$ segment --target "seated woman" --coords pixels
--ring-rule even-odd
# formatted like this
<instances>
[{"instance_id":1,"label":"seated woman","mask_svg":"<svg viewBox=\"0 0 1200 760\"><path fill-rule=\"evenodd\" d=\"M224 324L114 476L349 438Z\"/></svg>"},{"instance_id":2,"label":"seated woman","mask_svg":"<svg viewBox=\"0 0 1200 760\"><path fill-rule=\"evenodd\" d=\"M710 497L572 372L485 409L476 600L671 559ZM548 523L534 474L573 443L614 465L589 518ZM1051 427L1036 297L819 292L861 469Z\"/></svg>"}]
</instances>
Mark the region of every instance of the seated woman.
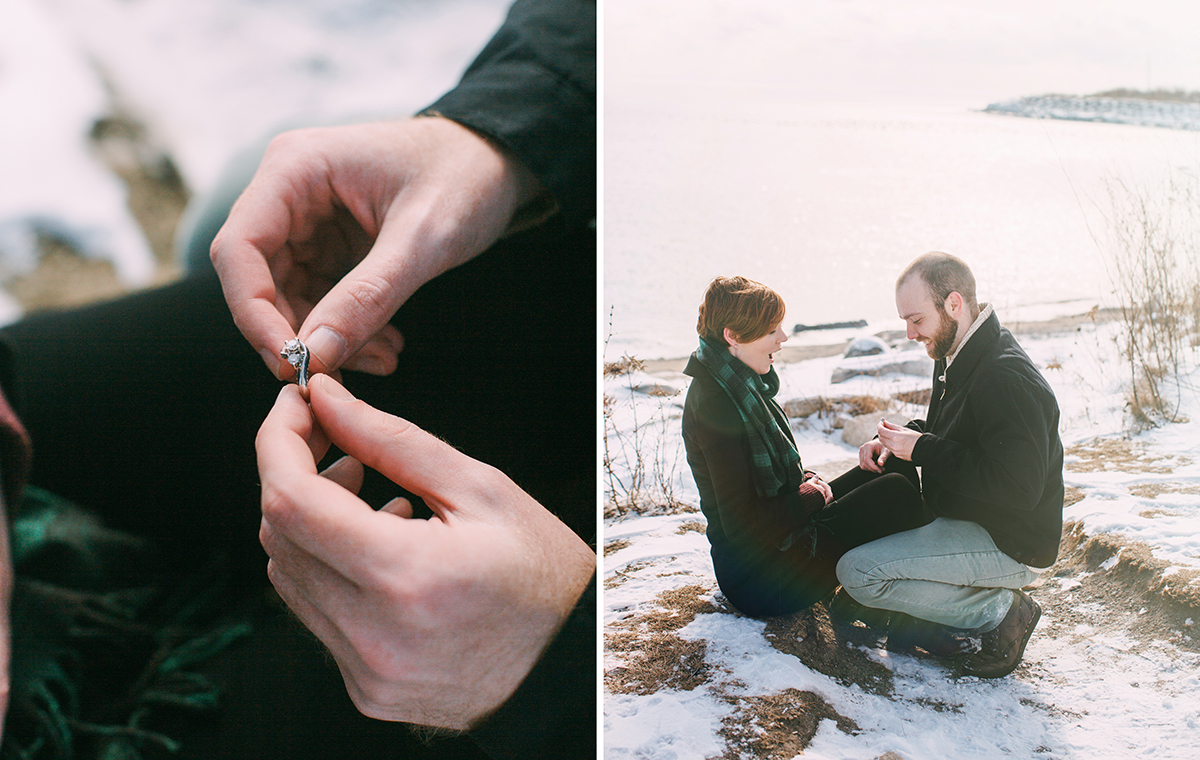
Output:
<instances>
[{"instance_id":1,"label":"seated woman","mask_svg":"<svg viewBox=\"0 0 1200 760\"><path fill-rule=\"evenodd\" d=\"M751 617L777 616L802 610L830 594L837 586L835 567L842 554L858 545L927 523L915 467L893 457L882 475L855 468L829 483L803 468L786 415L774 397L780 386L773 359L788 335L780 328L786 311L782 297L766 286L742 277L718 277L710 284L699 313L700 344L684 371L693 378L686 399L682 423L687 459L699 490L717 583L732 605Z\"/></svg>"}]
</instances>

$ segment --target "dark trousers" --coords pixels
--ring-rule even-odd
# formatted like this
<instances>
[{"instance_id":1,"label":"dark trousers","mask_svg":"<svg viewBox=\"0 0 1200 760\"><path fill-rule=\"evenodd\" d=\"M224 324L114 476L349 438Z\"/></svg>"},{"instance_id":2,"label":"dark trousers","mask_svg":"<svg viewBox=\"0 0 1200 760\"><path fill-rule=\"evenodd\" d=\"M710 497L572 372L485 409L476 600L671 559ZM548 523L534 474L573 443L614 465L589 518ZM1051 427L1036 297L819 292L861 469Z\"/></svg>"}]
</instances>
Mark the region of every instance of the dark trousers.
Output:
<instances>
[{"instance_id":1,"label":"dark trousers","mask_svg":"<svg viewBox=\"0 0 1200 760\"><path fill-rule=\"evenodd\" d=\"M777 556L757 577L745 577L736 585L721 583L722 592L738 610L752 617L770 617L798 612L828 596L837 586L836 566L841 557L851 549L877 539L925 525L932 519L923 503L917 471L911 463L891 457L886 464L884 474L871 473L856 467L829 482L835 500L813 516L813 533Z\"/></svg>"},{"instance_id":2,"label":"dark trousers","mask_svg":"<svg viewBox=\"0 0 1200 760\"><path fill-rule=\"evenodd\" d=\"M218 553L228 560L242 600L256 615L254 635L207 665L225 692L223 711L184 729L182 758L213 758L481 757L469 738L419 741L402 725L366 719L352 707L336 668L313 637L269 598L265 555L256 541L260 517L254 438L280 387L233 325L215 277L198 276L169 286L87 308L32 316L0 331L14 354L6 389L34 444L32 483L79 503L112 526L158 542L165 571L183 576ZM347 372L344 382L352 392L378 408L407 418L474 457L498 467L594 546L596 535L595 463L596 293L594 232L586 230L566 235L537 232L513 238L420 289L393 320L407 338L397 373L385 379ZM364 485L363 497L377 507L400 492L377 474Z\"/></svg>"}]
</instances>

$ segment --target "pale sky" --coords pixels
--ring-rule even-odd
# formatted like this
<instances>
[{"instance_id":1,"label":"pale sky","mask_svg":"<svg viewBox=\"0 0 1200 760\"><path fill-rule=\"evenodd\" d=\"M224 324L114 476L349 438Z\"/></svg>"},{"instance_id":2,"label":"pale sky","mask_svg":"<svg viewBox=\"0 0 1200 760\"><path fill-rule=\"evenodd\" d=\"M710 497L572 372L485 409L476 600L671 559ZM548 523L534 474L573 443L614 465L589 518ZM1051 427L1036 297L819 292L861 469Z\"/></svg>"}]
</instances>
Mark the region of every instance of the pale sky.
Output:
<instances>
[{"instance_id":1,"label":"pale sky","mask_svg":"<svg viewBox=\"0 0 1200 760\"><path fill-rule=\"evenodd\" d=\"M657 86L727 85L780 91L798 100L860 102L911 100L971 103L1050 93L1085 94L1117 87L1200 90L1200 3L1177 0L1102 1L1076 0L1005 0L1001 2L965 3L958 0L741 0L735 3L710 0L606 0L604 4L604 66L606 91L616 95L639 83Z\"/></svg>"}]
</instances>

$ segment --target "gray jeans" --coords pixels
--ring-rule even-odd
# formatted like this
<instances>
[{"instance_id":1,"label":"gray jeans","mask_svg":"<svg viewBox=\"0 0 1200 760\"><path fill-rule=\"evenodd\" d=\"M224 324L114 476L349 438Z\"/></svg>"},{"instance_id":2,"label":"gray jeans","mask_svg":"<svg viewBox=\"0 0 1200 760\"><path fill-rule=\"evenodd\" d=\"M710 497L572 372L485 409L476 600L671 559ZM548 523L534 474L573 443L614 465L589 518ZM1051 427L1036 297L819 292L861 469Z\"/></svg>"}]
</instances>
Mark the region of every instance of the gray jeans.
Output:
<instances>
[{"instance_id":1,"label":"gray jeans","mask_svg":"<svg viewBox=\"0 0 1200 760\"><path fill-rule=\"evenodd\" d=\"M986 631L996 627L1003 620L1014 598L1012 591L1030 583L1038 577L1038 573L998 550L987 531L974 522L938 518L926 526L889 536L860 546L846 553L838 563L837 576L844 589L856 600L867 606L906 613L915 617L970 631Z\"/></svg>"}]
</instances>

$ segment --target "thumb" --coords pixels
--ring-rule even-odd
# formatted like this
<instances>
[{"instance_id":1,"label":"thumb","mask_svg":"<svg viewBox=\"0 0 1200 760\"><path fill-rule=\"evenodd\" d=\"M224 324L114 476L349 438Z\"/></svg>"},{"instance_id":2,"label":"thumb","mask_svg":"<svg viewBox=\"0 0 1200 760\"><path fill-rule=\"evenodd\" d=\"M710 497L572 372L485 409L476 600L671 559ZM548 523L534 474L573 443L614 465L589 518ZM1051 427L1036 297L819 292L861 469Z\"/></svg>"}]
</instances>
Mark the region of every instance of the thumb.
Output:
<instances>
[{"instance_id":1,"label":"thumb","mask_svg":"<svg viewBox=\"0 0 1200 760\"><path fill-rule=\"evenodd\" d=\"M357 399L339 383L328 375L317 375L310 384L310 404L315 417L331 441L343 451L424 500L428 506L444 519L449 513L463 513L478 505L506 501L504 496L510 488L519 494L519 489L499 471L466 455L408 421L378 410Z\"/></svg>"},{"instance_id":2,"label":"thumb","mask_svg":"<svg viewBox=\"0 0 1200 760\"><path fill-rule=\"evenodd\" d=\"M413 234L389 218L367 256L328 291L313 308L305 319L297 336L310 348L314 372L328 373L338 368L380 332L404 302L422 285L441 272L432 262L437 256L415 257L407 254L420 246ZM418 259L430 259L430 263L420 264Z\"/></svg>"}]
</instances>

